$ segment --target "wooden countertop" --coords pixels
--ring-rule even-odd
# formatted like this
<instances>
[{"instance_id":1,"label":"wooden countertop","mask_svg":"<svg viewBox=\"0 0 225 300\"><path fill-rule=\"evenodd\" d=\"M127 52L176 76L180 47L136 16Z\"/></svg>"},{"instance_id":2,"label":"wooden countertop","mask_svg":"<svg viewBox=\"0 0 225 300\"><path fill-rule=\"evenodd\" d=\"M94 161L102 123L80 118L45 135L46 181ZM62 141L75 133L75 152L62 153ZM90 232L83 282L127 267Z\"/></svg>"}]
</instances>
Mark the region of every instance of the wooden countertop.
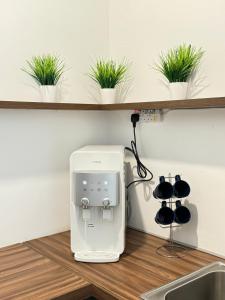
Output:
<instances>
[{"instance_id":1,"label":"wooden countertop","mask_svg":"<svg viewBox=\"0 0 225 300\"><path fill-rule=\"evenodd\" d=\"M29 299L51 299L65 294L75 290L81 290L78 292L82 295L84 289L90 285L89 283L79 276L44 256L25 245L21 244L0 249L0 299L16 299L20 300Z\"/></svg>"},{"instance_id":2,"label":"wooden countertop","mask_svg":"<svg viewBox=\"0 0 225 300\"><path fill-rule=\"evenodd\" d=\"M130 300L139 299L140 294L154 288L158 287L186 274L196 270L212 262L222 259L190 248L184 257L174 259L162 257L156 254L156 248L164 244L165 241L156 237L133 230L129 229L127 233L127 239L126 250L118 263L99 264L83 263L74 261L73 257L70 250L70 239L69 232L62 233L30 241L26 243L0 249L0 299L3 300L36 300L54 299L63 300L72 299L80 300L91 296L95 296L100 300L111 300L116 299L125 300Z\"/></svg>"}]
</instances>

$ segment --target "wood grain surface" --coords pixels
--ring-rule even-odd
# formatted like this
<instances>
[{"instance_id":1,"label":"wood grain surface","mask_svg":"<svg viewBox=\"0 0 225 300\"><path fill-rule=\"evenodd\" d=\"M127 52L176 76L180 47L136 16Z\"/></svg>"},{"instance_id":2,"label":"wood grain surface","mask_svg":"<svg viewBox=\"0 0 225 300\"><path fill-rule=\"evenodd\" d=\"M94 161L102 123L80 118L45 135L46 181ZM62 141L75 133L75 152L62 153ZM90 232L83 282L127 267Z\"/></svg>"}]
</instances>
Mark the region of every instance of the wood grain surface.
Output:
<instances>
[{"instance_id":1,"label":"wood grain surface","mask_svg":"<svg viewBox=\"0 0 225 300\"><path fill-rule=\"evenodd\" d=\"M55 102L53 103L43 102L39 102L19 101L0 101L0 108L3 109L27 109L48 110L100 110L102 105L96 104L74 103L59 103Z\"/></svg>"},{"instance_id":2,"label":"wood grain surface","mask_svg":"<svg viewBox=\"0 0 225 300\"><path fill-rule=\"evenodd\" d=\"M140 294L154 288L158 287L182 276L198 269L214 261L222 260L217 257L193 249L189 249L184 257L174 259L162 257L156 254L157 247L164 245L165 241L156 237L133 230L129 229L127 235L126 251L122 256L120 261L116 263L100 264L82 263L74 261L70 248L70 236L69 232L62 233L27 242L26 246L30 247L35 250L76 274L106 293L110 294L114 299L129 300L139 299ZM111 299L109 298L101 297L98 299Z\"/></svg>"},{"instance_id":3,"label":"wood grain surface","mask_svg":"<svg viewBox=\"0 0 225 300\"><path fill-rule=\"evenodd\" d=\"M178 100L155 101L145 102L122 103L110 104L100 105L100 109L103 110L131 110L156 109L160 110L164 109L168 110L185 109L193 109L214 108L221 108L225 107L225 97L218 97L216 98L209 98Z\"/></svg>"},{"instance_id":4,"label":"wood grain surface","mask_svg":"<svg viewBox=\"0 0 225 300\"><path fill-rule=\"evenodd\" d=\"M138 102L125 103L105 104L96 104L74 103L54 103L40 102L18 101L0 101L0 109L21 109L56 110L104 110L130 110L155 109L191 109L214 108L221 108L225 107L225 97L215 97L213 98L190 99L182 100L172 100L160 101Z\"/></svg>"},{"instance_id":5,"label":"wood grain surface","mask_svg":"<svg viewBox=\"0 0 225 300\"><path fill-rule=\"evenodd\" d=\"M87 288L91 285L82 278L65 268L30 248L25 245L20 244L0 249L0 300L21 300L42 299L40 300L52 299L68 293L73 292L76 297L72 298L78 300L90 295Z\"/></svg>"}]
</instances>

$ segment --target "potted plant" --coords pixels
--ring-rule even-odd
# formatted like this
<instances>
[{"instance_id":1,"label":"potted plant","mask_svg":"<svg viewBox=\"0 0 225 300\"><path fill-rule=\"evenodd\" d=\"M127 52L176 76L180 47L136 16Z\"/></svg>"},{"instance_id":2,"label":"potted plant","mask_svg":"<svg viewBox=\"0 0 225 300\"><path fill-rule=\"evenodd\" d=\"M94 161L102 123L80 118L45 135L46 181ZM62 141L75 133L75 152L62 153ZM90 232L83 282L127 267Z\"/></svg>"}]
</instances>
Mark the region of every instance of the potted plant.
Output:
<instances>
[{"instance_id":1,"label":"potted plant","mask_svg":"<svg viewBox=\"0 0 225 300\"><path fill-rule=\"evenodd\" d=\"M97 59L96 65L91 67L91 70L89 76L100 86L100 90L102 103L106 104L115 103L116 88L125 78L126 73L128 68L128 66L126 62L118 63L110 59L108 60L99 59L98 61Z\"/></svg>"},{"instance_id":2,"label":"potted plant","mask_svg":"<svg viewBox=\"0 0 225 300\"><path fill-rule=\"evenodd\" d=\"M33 57L31 61L27 61L27 63L29 68L28 70L24 69L22 70L24 71L32 77L39 86L41 95L44 102L52 102L56 101L56 86L64 71L64 65L62 61L57 57L52 55L43 55L41 56L37 56Z\"/></svg>"},{"instance_id":3,"label":"potted plant","mask_svg":"<svg viewBox=\"0 0 225 300\"><path fill-rule=\"evenodd\" d=\"M172 100L178 100L187 99L188 81L193 73L197 68L204 53L201 48L197 49L190 45L183 44L175 48L169 50L166 54L162 54L160 57L160 62L156 65L156 69L164 75L167 79L169 83L170 96Z\"/></svg>"}]
</instances>

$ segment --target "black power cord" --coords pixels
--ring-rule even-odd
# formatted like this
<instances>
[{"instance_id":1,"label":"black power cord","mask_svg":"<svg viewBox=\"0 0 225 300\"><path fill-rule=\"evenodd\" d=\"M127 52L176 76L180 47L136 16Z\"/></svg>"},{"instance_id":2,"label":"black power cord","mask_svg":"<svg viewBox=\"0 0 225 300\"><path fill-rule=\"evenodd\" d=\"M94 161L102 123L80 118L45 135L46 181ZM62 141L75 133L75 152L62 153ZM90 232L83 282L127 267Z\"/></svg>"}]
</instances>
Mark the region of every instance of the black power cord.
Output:
<instances>
[{"instance_id":1,"label":"black power cord","mask_svg":"<svg viewBox=\"0 0 225 300\"><path fill-rule=\"evenodd\" d=\"M136 160L137 166L137 172L138 176L142 179L135 180L129 183L126 187L127 189L132 185L136 183L143 182L150 182L153 178L153 174L140 160L137 148L136 137L136 124L139 120L139 114L137 113L133 113L131 116L131 121L133 125L133 132L134 138L131 142L131 148L127 147L125 147L125 149L132 153L134 156ZM151 177L147 178L145 178L149 175Z\"/></svg>"}]
</instances>

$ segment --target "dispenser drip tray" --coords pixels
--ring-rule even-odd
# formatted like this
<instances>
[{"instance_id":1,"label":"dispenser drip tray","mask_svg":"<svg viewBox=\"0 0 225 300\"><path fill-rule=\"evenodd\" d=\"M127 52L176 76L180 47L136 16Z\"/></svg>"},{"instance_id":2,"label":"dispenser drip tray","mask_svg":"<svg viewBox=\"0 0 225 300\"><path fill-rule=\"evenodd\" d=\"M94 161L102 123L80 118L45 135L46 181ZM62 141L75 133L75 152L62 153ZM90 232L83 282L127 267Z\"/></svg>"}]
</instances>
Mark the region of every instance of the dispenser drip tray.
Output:
<instances>
[{"instance_id":1,"label":"dispenser drip tray","mask_svg":"<svg viewBox=\"0 0 225 300\"><path fill-rule=\"evenodd\" d=\"M119 260L120 255L119 253L102 251L89 251L83 252L76 252L74 255L75 260L80 261L90 262L95 263L102 263L111 262L115 262Z\"/></svg>"}]
</instances>

